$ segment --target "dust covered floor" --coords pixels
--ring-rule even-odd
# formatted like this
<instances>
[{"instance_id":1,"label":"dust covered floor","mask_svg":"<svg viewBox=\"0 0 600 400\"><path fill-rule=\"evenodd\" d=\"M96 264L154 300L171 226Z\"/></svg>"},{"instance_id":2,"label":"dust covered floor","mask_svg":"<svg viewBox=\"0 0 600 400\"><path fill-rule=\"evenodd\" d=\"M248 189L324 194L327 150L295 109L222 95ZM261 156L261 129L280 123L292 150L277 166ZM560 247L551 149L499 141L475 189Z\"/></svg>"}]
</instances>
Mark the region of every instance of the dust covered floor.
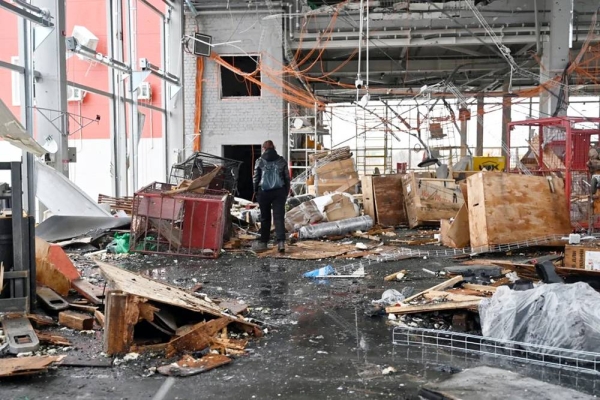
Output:
<instances>
[{"instance_id":1,"label":"dust covered floor","mask_svg":"<svg viewBox=\"0 0 600 400\"><path fill-rule=\"evenodd\" d=\"M414 259L367 265L365 278L330 280L322 284L302 277L303 273L328 264L338 266L356 262L352 260L325 260L303 261L279 259L258 259L251 255L227 254L217 260L195 260L158 256L133 256L116 263L187 289L202 281L204 287L203 292L212 297L244 300L251 308L251 316L266 323L266 337L249 343L250 355L236 358L232 364L195 376L175 379L172 386L163 386L169 378L153 373L153 368L168 363L156 355L144 355L137 359L109 368L59 367L43 375L2 381L0 399L153 399L162 386L163 399L362 399L366 398L417 399L418 388L427 383L448 379L452 374L469 367L488 365L507 369L549 382L566 386L591 394L600 394L596 380L591 377L527 364L506 363L492 357L469 356L459 351L450 352L429 347L393 346L392 341L392 328L386 325L386 317L368 317L363 312L372 300L380 298L385 289L413 286L417 292L443 281L421 270L439 271L458 262L450 259ZM102 359L102 333L83 334L59 330L60 334L72 340L75 348L67 353L76 357ZM408 270L407 280L400 282L384 282L383 277L402 269ZM96 268L86 267L85 274L92 277L99 272ZM388 375L382 374L382 369L390 366L398 371Z\"/></svg>"}]
</instances>

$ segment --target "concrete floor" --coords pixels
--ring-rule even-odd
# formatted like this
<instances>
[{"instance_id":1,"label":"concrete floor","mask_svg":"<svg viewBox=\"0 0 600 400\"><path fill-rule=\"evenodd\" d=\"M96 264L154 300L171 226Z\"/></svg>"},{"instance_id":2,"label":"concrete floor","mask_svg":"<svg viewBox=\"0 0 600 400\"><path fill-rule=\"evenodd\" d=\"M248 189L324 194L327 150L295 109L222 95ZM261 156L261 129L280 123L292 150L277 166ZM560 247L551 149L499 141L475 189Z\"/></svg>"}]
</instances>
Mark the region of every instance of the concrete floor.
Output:
<instances>
[{"instance_id":1,"label":"concrete floor","mask_svg":"<svg viewBox=\"0 0 600 400\"><path fill-rule=\"evenodd\" d=\"M426 383L446 379L454 372L477 365L499 366L536 378L574 388L592 394L600 394L594 377L557 371L536 366L503 363L497 359L468 356L461 352L449 352L428 347L392 346L392 329L382 317L366 317L363 312L365 304L380 297L384 290L409 285L420 291L442 281L424 272L422 268L436 271L456 262L449 259L414 259L367 266L367 278L333 281L323 285L304 278L301 273L326 265L327 261L303 261L272 259L257 259L251 256L228 254L217 260L189 260L150 256L134 257L123 262L130 268L184 287L194 286L193 280L204 282L205 292L214 297L244 299L253 309L252 316L268 323L268 335L249 344L250 355L235 359L232 364L197 376L175 379L174 383L159 375L146 376L150 368L166 364L161 358L149 356L112 368L72 368L60 367L43 375L2 382L0 399L152 399L162 386L166 393L163 399L361 399L365 398L416 399L419 388ZM71 336L77 348L72 353L97 358L101 350L101 331L85 337L74 332ZM383 276L407 268L409 280L405 282L383 282ZM394 374L382 376L380 368L391 366L398 371ZM335 260L332 265L343 265L353 261Z\"/></svg>"}]
</instances>

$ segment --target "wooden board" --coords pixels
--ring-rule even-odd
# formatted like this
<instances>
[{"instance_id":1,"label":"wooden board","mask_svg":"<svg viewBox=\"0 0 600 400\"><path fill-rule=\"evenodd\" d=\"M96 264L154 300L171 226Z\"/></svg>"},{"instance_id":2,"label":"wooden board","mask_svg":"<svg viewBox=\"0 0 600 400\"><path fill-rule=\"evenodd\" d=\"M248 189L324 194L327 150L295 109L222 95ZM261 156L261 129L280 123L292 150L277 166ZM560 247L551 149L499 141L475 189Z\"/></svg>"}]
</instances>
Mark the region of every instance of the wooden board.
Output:
<instances>
[{"instance_id":1,"label":"wooden board","mask_svg":"<svg viewBox=\"0 0 600 400\"><path fill-rule=\"evenodd\" d=\"M205 372L224 365L229 364L232 360L226 356L218 354L208 354L199 359L195 359L191 356L187 355L177 362L168 365L162 366L157 369L159 373L169 376L177 376L181 377L190 376Z\"/></svg>"},{"instance_id":2,"label":"wooden board","mask_svg":"<svg viewBox=\"0 0 600 400\"><path fill-rule=\"evenodd\" d=\"M127 271L113 265L100 261L96 261L105 277L111 282L114 290L120 290L126 293L163 303L188 309L192 311L205 312L217 316L221 316L221 311L219 307L214 304L198 298L176 287L170 286L161 282L155 281L147 277Z\"/></svg>"},{"instance_id":3,"label":"wooden board","mask_svg":"<svg viewBox=\"0 0 600 400\"><path fill-rule=\"evenodd\" d=\"M481 299L475 299L477 300L455 301L421 305L406 305L387 307L385 312L396 314L403 314L427 312L448 310L461 309L476 309L481 301Z\"/></svg>"},{"instance_id":4,"label":"wooden board","mask_svg":"<svg viewBox=\"0 0 600 400\"><path fill-rule=\"evenodd\" d=\"M286 253L279 253L276 248L272 248L265 252L259 253L256 255L260 258L264 258L269 257L291 259L304 260L324 259L339 256L355 250L355 246L351 244L347 245L341 245L330 242L310 241L302 241L292 245L286 246Z\"/></svg>"},{"instance_id":5,"label":"wooden board","mask_svg":"<svg viewBox=\"0 0 600 400\"><path fill-rule=\"evenodd\" d=\"M46 371L48 366L54 363L59 362L65 358L65 354L60 356L36 356L17 358L4 358L0 364L0 377L34 374Z\"/></svg>"},{"instance_id":6,"label":"wooden board","mask_svg":"<svg viewBox=\"0 0 600 400\"><path fill-rule=\"evenodd\" d=\"M133 342L134 327L139 319L138 297L119 291L109 291L107 295L107 300L105 312L104 347L104 351L109 355L128 353Z\"/></svg>"},{"instance_id":7,"label":"wooden board","mask_svg":"<svg viewBox=\"0 0 600 400\"><path fill-rule=\"evenodd\" d=\"M471 246L480 252L487 251L491 245L505 244L544 237L551 235L565 235L571 232L570 218L566 200L563 180L558 178L552 178L552 186L545 177L498 173L484 173L480 172L467 178L468 194L468 211Z\"/></svg>"},{"instance_id":8,"label":"wooden board","mask_svg":"<svg viewBox=\"0 0 600 400\"><path fill-rule=\"evenodd\" d=\"M377 216L377 223L384 226L390 226L394 227L408 222L404 206L404 198L402 187L402 175L398 174L397 175L377 176L372 177L373 196L375 203L375 212Z\"/></svg>"},{"instance_id":9,"label":"wooden board","mask_svg":"<svg viewBox=\"0 0 600 400\"><path fill-rule=\"evenodd\" d=\"M450 288L463 281L463 277L460 275L452 278L430 288L424 291L418 293L405 299L402 303L406 304L415 299L429 292L434 291L442 291L446 289Z\"/></svg>"},{"instance_id":10,"label":"wooden board","mask_svg":"<svg viewBox=\"0 0 600 400\"><path fill-rule=\"evenodd\" d=\"M36 335L41 344L47 344L57 346L70 346L73 344L69 340L63 337L58 335L54 335L46 332L41 332L36 330Z\"/></svg>"},{"instance_id":11,"label":"wooden board","mask_svg":"<svg viewBox=\"0 0 600 400\"><path fill-rule=\"evenodd\" d=\"M448 228L446 234L446 238L449 244L449 247L459 248L463 248L469 246L470 240L469 223L468 210L466 204L463 204L453 221ZM448 244L444 243L446 246Z\"/></svg>"},{"instance_id":12,"label":"wooden board","mask_svg":"<svg viewBox=\"0 0 600 400\"><path fill-rule=\"evenodd\" d=\"M361 178L361 182L363 198L363 203L364 215L370 216L375 223L377 222L376 213L376 208L372 184L373 180L373 176L366 175Z\"/></svg>"},{"instance_id":13,"label":"wooden board","mask_svg":"<svg viewBox=\"0 0 600 400\"><path fill-rule=\"evenodd\" d=\"M63 311L58 314L59 324L75 330L89 330L93 329L94 319L92 316L85 314L77 312L71 311Z\"/></svg>"}]
</instances>

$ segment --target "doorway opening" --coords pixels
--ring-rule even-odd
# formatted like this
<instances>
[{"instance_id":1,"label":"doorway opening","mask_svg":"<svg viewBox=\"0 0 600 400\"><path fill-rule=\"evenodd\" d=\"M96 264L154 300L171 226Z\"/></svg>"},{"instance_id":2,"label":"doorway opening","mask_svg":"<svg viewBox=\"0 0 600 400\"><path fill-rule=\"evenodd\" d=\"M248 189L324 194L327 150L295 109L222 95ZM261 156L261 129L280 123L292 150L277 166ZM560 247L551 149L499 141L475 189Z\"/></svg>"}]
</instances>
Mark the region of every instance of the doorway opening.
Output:
<instances>
[{"instance_id":1,"label":"doorway opening","mask_svg":"<svg viewBox=\"0 0 600 400\"><path fill-rule=\"evenodd\" d=\"M239 171L239 175L237 189L238 191L237 196L248 200L252 200L253 194L253 183L252 181L255 161L261 156L261 144L257 145L223 145L223 157L226 158L242 162Z\"/></svg>"}]
</instances>

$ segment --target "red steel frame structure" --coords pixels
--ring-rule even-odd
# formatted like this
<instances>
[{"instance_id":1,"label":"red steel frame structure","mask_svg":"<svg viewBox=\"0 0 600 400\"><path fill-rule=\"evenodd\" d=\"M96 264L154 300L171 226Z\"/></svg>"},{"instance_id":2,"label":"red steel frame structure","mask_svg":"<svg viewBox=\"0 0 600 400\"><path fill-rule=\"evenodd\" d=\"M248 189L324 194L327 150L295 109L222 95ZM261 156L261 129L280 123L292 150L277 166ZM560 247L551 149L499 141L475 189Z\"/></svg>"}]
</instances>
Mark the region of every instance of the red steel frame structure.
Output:
<instances>
[{"instance_id":1,"label":"red steel frame structure","mask_svg":"<svg viewBox=\"0 0 600 400\"><path fill-rule=\"evenodd\" d=\"M571 212L573 225L585 226L589 222L573 217L573 210L571 206L575 196L584 196L589 195L589 186L584 184L583 180L589 183L591 179L587 163L589 158L588 154L593 135L600 135L600 118L574 117L562 116L537 119L532 119L508 123L507 142L507 156L506 171L510 173L511 137L513 129L518 126L537 127L539 138L537 142L537 167L528 171L535 175L543 175L553 172L565 179L565 190L568 208ZM550 146L555 149L560 149L562 154L557 156L564 164L557 168L549 167L544 162L544 146ZM554 130L561 133L558 138L546 134ZM597 225L600 221L596 221L593 225ZM548 142L544 143L546 138Z\"/></svg>"}]
</instances>

